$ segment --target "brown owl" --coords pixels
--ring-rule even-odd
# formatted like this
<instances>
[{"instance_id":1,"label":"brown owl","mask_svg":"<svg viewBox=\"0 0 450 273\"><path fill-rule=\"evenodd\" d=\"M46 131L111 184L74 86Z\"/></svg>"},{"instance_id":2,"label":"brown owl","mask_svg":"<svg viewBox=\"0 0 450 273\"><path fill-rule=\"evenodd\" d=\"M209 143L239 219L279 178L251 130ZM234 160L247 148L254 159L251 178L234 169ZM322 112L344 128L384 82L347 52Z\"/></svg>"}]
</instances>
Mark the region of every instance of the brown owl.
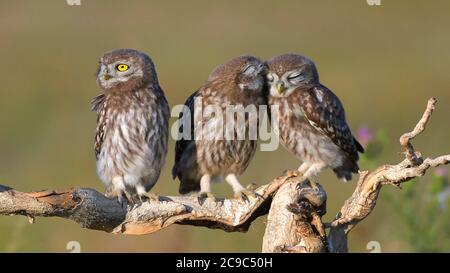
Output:
<instances>
[{"instance_id":1,"label":"brown owl","mask_svg":"<svg viewBox=\"0 0 450 273\"><path fill-rule=\"evenodd\" d=\"M245 199L253 193L242 186L239 182L237 176L243 173L249 164L255 152L257 145L256 137L252 138L250 133L252 126L257 126L259 105L264 103L263 93L265 65L258 59L252 56L241 56L233 59L213 70L205 84L189 97L185 103L187 111L180 114L179 120L180 124L189 124L191 128L180 126L180 134L185 136L176 142L175 162L172 173L174 178L179 177L180 183L179 192L183 194L191 192L200 192L199 197L213 197L210 191L210 182L225 180L230 184L236 196ZM240 120L238 110L236 115L227 115L233 107L244 109L245 113L240 112ZM214 114L207 115L208 109L215 109Z\"/></svg>"},{"instance_id":2,"label":"brown owl","mask_svg":"<svg viewBox=\"0 0 450 273\"><path fill-rule=\"evenodd\" d=\"M356 173L359 169L357 162L359 158L358 152L363 152L363 148L358 141L354 138L346 121L344 109L338 97L330 90L319 82L319 76L314 62L304 56L293 54L284 54L273 58L267 61L268 69L267 77L268 99L270 107L278 106L279 135L282 145L304 162L298 169L304 178L314 179L324 168L328 167L332 169L340 179L347 181L352 178L352 173Z\"/></svg>"},{"instance_id":3,"label":"brown owl","mask_svg":"<svg viewBox=\"0 0 450 273\"><path fill-rule=\"evenodd\" d=\"M95 143L95 149L97 172L100 178L105 185L109 196L117 196L120 203L124 201L123 196L131 203L146 197L154 198L156 196L147 193L157 182L167 154L169 107L162 89L159 85L155 67L151 59L144 53L130 49L119 49L104 54L100 59L97 77L97 83L103 92L92 101L92 110L98 113Z\"/></svg>"}]
</instances>

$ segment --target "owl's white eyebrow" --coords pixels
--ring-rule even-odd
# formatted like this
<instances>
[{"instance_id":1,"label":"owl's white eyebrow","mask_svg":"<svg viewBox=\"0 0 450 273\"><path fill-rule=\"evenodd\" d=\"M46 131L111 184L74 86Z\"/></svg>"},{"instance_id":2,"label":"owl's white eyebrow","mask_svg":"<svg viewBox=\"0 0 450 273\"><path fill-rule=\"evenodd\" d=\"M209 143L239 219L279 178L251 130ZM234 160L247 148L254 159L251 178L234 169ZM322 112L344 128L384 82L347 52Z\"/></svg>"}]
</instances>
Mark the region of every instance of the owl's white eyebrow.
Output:
<instances>
[{"instance_id":1,"label":"owl's white eyebrow","mask_svg":"<svg viewBox=\"0 0 450 273\"><path fill-rule=\"evenodd\" d=\"M287 76L289 77L286 78L291 79L295 78L301 75L302 74L302 70L298 70L294 72Z\"/></svg>"},{"instance_id":2,"label":"owl's white eyebrow","mask_svg":"<svg viewBox=\"0 0 450 273\"><path fill-rule=\"evenodd\" d=\"M115 66L121 64L125 64L130 65L131 62L127 60L120 60L116 61L112 63L111 64Z\"/></svg>"},{"instance_id":3,"label":"owl's white eyebrow","mask_svg":"<svg viewBox=\"0 0 450 273\"><path fill-rule=\"evenodd\" d=\"M246 65L242 71L243 73L247 73L249 69L251 69L256 70L254 65L250 64Z\"/></svg>"}]
</instances>

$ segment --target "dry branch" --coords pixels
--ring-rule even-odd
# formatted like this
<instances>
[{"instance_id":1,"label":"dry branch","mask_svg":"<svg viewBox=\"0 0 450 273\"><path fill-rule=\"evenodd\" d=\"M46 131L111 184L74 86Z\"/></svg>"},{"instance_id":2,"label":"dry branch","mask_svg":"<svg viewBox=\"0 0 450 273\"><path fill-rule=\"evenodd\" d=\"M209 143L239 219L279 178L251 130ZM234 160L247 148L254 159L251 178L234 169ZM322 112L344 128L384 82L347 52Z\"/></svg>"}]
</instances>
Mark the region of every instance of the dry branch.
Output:
<instances>
[{"instance_id":1,"label":"dry branch","mask_svg":"<svg viewBox=\"0 0 450 273\"><path fill-rule=\"evenodd\" d=\"M365 171L360 172L360 176L355 190L351 197L347 199L336 218L332 223L328 237L329 249L332 252L348 252L347 241L347 235L359 222L367 217L374 209L380 190L383 185L391 185L398 186L402 183L410 180L414 178L423 176L427 169L450 163L450 155L441 156L434 159L430 158L423 159L420 153L415 151L411 141L412 139L425 130L425 127L430 118L435 107L436 101L435 97L428 100L427 107L422 117L412 131L401 136L400 143L404 149L406 159L395 165L384 165L371 172Z\"/></svg>"},{"instance_id":2,"label":"dry branch","mask_svg":"<svg viewBox=\"0 0 450 273\"><path fill-rule=\"evenodd\" d=\"M327 198L325 190L319 185L312 187L309 181L299 181L301 178L297 172L288 172L288 180L280 188L273 199L267 221L266 231L263 240L262 252L326 252L326 235L322 225L321 216L325 214L326 210L326 200Z\"/></svg>"},{"instance_id":3,"label":"dry branch","mask_svg":"<svg viewBox=\"0 0 450 273\"><path fill-rule=\"evenodd\" d=\"M218 228L228 231L247 231L252 221L259 216L267 214L270 202L272 196L284 182L285 177L280 177L268 184L260 187L255 190L259 197L250 199L245 201L240 199L229 199L214 201L208 199L200 204L198 199L193 196L160 196L159 201L149 201L124 208L114 199L109 199L102 194L92 189L82 188L74 188L62 190L48 190L36 192L25 193L0 185L0 215L24 215L33 218L37 216L55 216L69 219L75 221L85 228L106 231L106 232L138 235L155 232L175 223Z\"/></svg>"},{"instance_id":4,"label":"dry branch","mask_svg":"<svg viewBox=\"0 0 450 273\"><path fill-rule=\"evenodd\" d=\"M396 165L384 165L371 172L361 171L355 190L351 197L347 199L333 222L328 224L323 224L321 218L326 211L326 191L319 185L313 186L307 181L300 181L297 172L290 172L255 190L259 197L247 200L229 199L214 201L208 199L201 204L195 196L160 196L159 201L151 201L124 208L114 199L110 199L93 189L77 188L62 190L49 190L27 193L20 192L0 184L0 215L25 215L31 220L38 216L49 217L54 216L73 220L85 228L115 233L140 235L158 231L172 224L183 224L222 229L226 231L247 231L253 220L262 215L269 213L263 243L263 252L348 252L347 236L354 227L371 213L375 206L382 185L399 185L404 182L425 174L427 169L450 163L450 154L433 158L424 158L413 147L411 140L423 131L435 107L436 99L432 98L428 102L427 108L414 130L401 136L400 143L404 149L405 159ZM329 227L328 237L323 226Z\"/></svg>"}]
</instances>

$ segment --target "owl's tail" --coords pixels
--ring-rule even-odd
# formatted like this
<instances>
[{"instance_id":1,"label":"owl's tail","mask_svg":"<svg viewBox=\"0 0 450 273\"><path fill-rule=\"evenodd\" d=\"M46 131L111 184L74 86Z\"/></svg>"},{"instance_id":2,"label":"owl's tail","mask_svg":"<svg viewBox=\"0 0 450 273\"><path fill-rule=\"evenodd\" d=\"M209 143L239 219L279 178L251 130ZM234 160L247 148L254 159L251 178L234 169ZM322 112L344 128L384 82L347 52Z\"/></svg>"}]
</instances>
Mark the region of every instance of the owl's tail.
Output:
<instances>
[{"instance_id":1,"label":"owl's tail","mask_svg":"<svg viewBox=\"0 0 450 273\"><path fill-rule=\"evenodd\" d=\"M172 170L172 175L173 179L179 178L180 182L179 191L180 194L187 194L193 192L199 192L200 190L200 184L199 179L191 177L196 177L195 173L188 173L184 172L184 173L179 170L177 164L175 164ZM197 168L191 168L191 170L195 170Z\"/></svg>"},{"instance_id":2,"label":"owl's tail","mask_svg":"<svg viewBox=\"0 0 450 273\"><path fill-rule=\"evenodd\" d=\"M182 194L187 194L193 192L199 192L200 190L200 184L198 180L194 179L180 179L179 193Z\"/></svg>"},{"instance_id":3,"label":"owl's tail","mask_svg":"<svg viewBox=\"0 0 450 273\"><path fill-rule=\"evenodd\" d=\"M350 159L346 159L348 160L345 160L343 165L339 167L333 169L338 178L344 182L347 182L351 180L352 178L352 174L354 173L358 173L359 169L357 162Z\"/></svg>"}]
</instances>

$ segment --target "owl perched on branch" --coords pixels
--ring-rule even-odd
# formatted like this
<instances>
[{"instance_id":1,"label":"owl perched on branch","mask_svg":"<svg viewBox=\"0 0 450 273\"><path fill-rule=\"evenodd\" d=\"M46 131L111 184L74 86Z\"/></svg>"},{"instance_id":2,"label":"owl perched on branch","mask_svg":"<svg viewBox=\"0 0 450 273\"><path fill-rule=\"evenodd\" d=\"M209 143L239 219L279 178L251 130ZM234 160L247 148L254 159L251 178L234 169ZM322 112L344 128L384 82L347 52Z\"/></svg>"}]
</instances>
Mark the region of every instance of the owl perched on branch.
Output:
<instances>
[{"instance_id":1,"label":"owl perched on branch","mask_svg":"<svg viewBox=\"0 0 450 273\"><path fill-rule=\"evenodd\" d=\"M210 185L211 181L218 181L225 179L233 189L235 196L245 199L253 193L242 186L237 177L244 172L251 160L257 147L257 136L251 137L252 126L258 126L259 106L264 103L263 90L265 66L259 59L251 56L242 56L233 59L219 66L212 72L204 85L187 99L185 105L188 111L180 113L179 122L183 124L189 124L191 128L180 126L180 133L185 135L186 129L190 131L187 136L176 142L175 161L172 174L180 179L179 192L183 194L191 192L200 192L200 198L215 198L211 193ZM242 119L238 118L239 114L231 116L226 114L230 107L245 108L245 113L240 112ZM213 109L216 107L214 115L207 115L208 109ZM234 133L227 135L227 125ZM245 133L238 136L238 131Z\"/></svg>"},{"instance_id":2,"label":"owl perched on branch","mask_svg":"<svg viewBox=\"0 0 450 273\"><path fill-rule=\"evenodd\" d=\"M155 198L156 196L148 193L158 180L167 152L169 108L162 89L159 85L155 67L150 57L143 53L132 49L120 49L106 53L101 57L96 81L103 92L92 101L92 110L98 113L95 143L95 149L97 172L100 178L105 185L109 196L116 196L121 204L124 196L129 202L141 201L146 198Z\"/></svg>"},{"instance_id":3,"label":"owl perched on branch","mask_svg":"<svg viewBox=\"0 0 450 273\"><path fill-rule=\"evenodd\" d=\"M357 173L359 169L357 162L359 158L358 152L364 152L363 148L358 141L354 138L346 121L344 109L339 99L334 93L319 82L319 76L315 64L309 59L303 56L292 54L284 54L270 59L267 63L269 70L267 74L268 101L270 106L278 106L279 136L283 146L303 161L298 170L304 177L314 179L323 169L330 167L341 180L347 181L352 178L352 173Z\"/></svg>"}]
</instances>

